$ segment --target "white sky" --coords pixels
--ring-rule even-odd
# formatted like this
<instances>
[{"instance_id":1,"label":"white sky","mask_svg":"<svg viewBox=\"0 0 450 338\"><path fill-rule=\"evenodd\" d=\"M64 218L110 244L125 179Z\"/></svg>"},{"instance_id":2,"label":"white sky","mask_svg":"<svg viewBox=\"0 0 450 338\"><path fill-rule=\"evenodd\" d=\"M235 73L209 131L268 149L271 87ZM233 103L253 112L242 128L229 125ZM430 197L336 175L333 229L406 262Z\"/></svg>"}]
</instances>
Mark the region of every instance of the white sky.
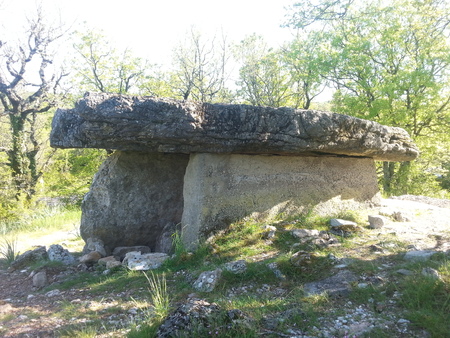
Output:
<instances>
[{"instance_id":1,"label":"white sky","mask_svg":"<svg viewBox=\"0 0 450 338\"><path fill-rule=\"evenodd\" d=\"M136 55L149 59L151 63L169 64L172 50L193 24L205 35L223 30L230 41L238 42L250 34L255 33L262 35L269 43L275 47L290 39L292 34L289 29L280 27L287 12L285 8L296 1L292 0L122 0L118 1L110 0L0 0L0 30L10 33L25 26L25 16L31 16L35 11L36 3L42 3L44 10L57 18L59 12L66 23L76 28L86 22L87 27L101 29L115 46L132 50Z\"/></svg>"}]
</instances>

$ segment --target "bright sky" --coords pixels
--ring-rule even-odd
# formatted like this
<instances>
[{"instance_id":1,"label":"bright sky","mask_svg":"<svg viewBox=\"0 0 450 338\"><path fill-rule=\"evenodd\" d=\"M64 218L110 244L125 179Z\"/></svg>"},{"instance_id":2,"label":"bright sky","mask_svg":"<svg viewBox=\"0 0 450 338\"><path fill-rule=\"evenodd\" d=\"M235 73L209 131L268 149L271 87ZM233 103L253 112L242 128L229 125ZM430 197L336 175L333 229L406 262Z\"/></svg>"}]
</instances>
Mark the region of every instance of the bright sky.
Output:
<instances>
[{"instance_id":1,"label":"bright sky","mask_svg":"<svg viewBox=\"0 0 450 338\"><path fill-rule=\"evenodd\" d=\"M44 10L57 18L59 11L64 22L76 28L86 22L86 26L103 30L109 40L119 47L131 49L136 55L149 59L153 63L169 63L172 49L185 35L192 25L205 34L213 34L223 29L229 40L237 42L249 35L255 33L262 35L269 43L275 47L292 38L289 29L280 27L284 20L286 9L295 0L123 0L119 1L105 0L0 0L0 29L9 32L19 29L24 26L25 17L33 14L36 4L42 2Z\"/></svg>"}]
</instances>

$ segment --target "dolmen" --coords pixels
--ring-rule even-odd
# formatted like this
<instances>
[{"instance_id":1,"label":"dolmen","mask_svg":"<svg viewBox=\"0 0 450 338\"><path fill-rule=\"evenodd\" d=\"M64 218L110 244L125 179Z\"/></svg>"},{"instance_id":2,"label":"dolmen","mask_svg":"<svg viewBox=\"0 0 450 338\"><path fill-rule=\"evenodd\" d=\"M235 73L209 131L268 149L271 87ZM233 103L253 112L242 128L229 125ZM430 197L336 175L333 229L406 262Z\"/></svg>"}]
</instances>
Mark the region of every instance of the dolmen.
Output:
<instances>
[{"instance_id":1,"label":"dolmen","mask_svg":"<svg viewBox=\"0 0 450 338\"><path fill-rule=\"evenodd\" d=\"M375 122L330 112L284 108L275 108L233 104L212 104L163 98L130 96L100 93L88 93L71 109L58 109L52 122L51 145L57 148L101 148L115 151L104 161L95 177L89 192L83 200L80 232L84 240L95 238L103 241L108 251L120 246L145 245L158 252L171 252L174 233L179 229L182 241L187 248L193 249L203 240L238 220L246 218L269 220L282 216L295 215L315 206L352 201L363 203L377 203L380 198L374 161L412 161L418 156L418 149L404 129L381 125Z\"/></svg>"}]
</instances>

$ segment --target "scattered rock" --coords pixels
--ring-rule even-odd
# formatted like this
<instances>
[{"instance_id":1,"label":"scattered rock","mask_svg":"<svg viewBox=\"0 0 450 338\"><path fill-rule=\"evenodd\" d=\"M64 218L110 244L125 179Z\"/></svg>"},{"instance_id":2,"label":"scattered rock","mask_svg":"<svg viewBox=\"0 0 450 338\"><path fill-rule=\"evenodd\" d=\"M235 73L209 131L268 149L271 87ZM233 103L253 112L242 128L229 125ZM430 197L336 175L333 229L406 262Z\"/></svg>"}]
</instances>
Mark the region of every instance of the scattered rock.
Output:
<instances>
[{"instance_id":1,"label":"scattered rock","mask_svg":"<svg viewBox=\"0 0 450 338\"><path fill-rule=\"evenodd\" d=\"M386 220L383 216L375 215L369 215L368 218L369 224L369 228L373 229L377 229L381 228L386 224Z\"/></svg>"},{"instance_id":2,"label":"scattered rock","mask_svg":"<svg viewBox=\"0 0 450 338\"><path fill-rule=\"evenodd\" d=\"M169 258L168 254L162 253L152 253L142 254L139 252L128 252L123 260L122 264L127 266L130 270L145 270L156 269L160 267L163 263L163 262Z\"/></svg>"},{"instance_id":3,"label":"scattered rock","mask_svg":"<svg viewBox=\"0 0 450 338\"><path fill-rule=\"evenodd\" d=\"M437 280L441 278L439 272L436 270L430 267L426 267L424 268L423 268L421 273L422 273L423 276L430 277Z\"/></svg>"},{"instance_id":4,"label":"scattered rock","mask_svg":"<svg viewBox=\"0 0 450 338\"><path fill-rule=\"evenodd\" d=\"M116 258L113 256L109 256L101 258L98 260L98 264L101 265L106 266L108 262L118 262Z\"/></svg>"},{"instance_id":5,"label":"scattered rock","mask_svg":"<svg viewBox=\"0 0 450 338\"><path fill-rule=\"evenodd\" d=\"M48 281L46 271L40 271L33 275L33 279L32 284L33 282L33 287L40 289L48 285Z\"/></svg>"},{"instance_id":6,"label":"scattered rock","mask_svg":"<svg viewBox=\"0 0 450 338\"><path fill-rule=\"evenodd\" d=\"M397 273L402 275L409 276L413 275L413 271L405 269L400 269L396 270Z\"/></svg>"},{"instance_id":7,"label":"scattered rock","mask_svg":"<svg viewBox=\"0 0 450 338\"><path fill-rule=\"evenodd\" d=\"M332 276L328 278L318 281L307 283L304 286L304 291L307 296L311 295L320 294L324 292L331 296L344 296L348 295L351 290L351 286L350 283L356 282L358 278L355 274L348 270L340 270L339 272Z\"/></svg>"},{"instance_id":8,"label":"scattered rock","mask_svg":"<svg viewBox=\"0 0 450 338\"><path fill-rule=\"evenodd\" d=\"M176 337L183 333L189 332L193 325L201 325L206 327L210 324L213 314L219 314L220 308L217 304L208 302L201 300L193 299L181 305L164 320L157 332L157 338L163 338Z\"/></svg>"},{"instance_id":9,"label":"scattered rock","mask_svg":"<svg viewBox=\"0 0 450 338\"><path fill-rule=\"evenodd\" d=\"M290 259L290 263L295 266L298 267L304 267L310 265L317 257L312 253L304 251L299 251L295 253L294 253Z\"/></svg>"},{"instance_id":10,"label":"scattered rock","mask_svg":"<svg viewBox=\"0 0 450 338\"><path fill-rule=\"evenodd\" d=\"M286 276L280 271L276 262L271 262L273 263L268 263L267 266L275 275L276 277L277 278L281 280L286 280Z\"/></svg>"},{"instance_id":11,"label":"scattered rock","mask_svg":"<svg viewBox=\"0 0 450 338\"><path fill-rule=\"evenodd\" d=\"M413 250L408 252L404 255L404 259L406 260L413 261L425 261L429 259L430 257L436 253L436 251L428 250Z\"/></svg>"},{"instance_id":12,"label":"scattered rock","mask_svg":"<svg viewBox=\"0 0 450 338\"><path fill-rule=\"evenodd\" d=\"M18 256L15 261L12 262L10 267L9 269L10 271L14 271L20 269L21 269L33 263L47 259L48 257L47 251L45 246L38 246L38 247L32 250L27 251L24 253Z\"/></svg>"},{"instance_id":13,"label":"scattered rock","mask_svg":"<svg viewBox=\"0 0 450 338\"><path fill-rule=\"evenodd\" d=\"M381 246L374 244L369 246L370 251L375 252L383 252L384 250Z\"/></svg>"},{"instance_id":14,"label":"scattered rock","mask_svg":"<svg viewBox=\"0 0 450 338\"><path fill-rule=\"evenodd\" d=\"M225 268L226 270L235 274L240 274L244 273L247 269L247 264L245 260L239 260L237 261L229 262L225 264Z\"/></svg>"},{"instance_id":15,"label":"scattered rock","mask_svg":"<svg viewBox=\"0 0 450 338\"><path fill-rule=\"evenodd\" d=\"M119 261L113 256L109 256L107 257L106 257L99 259L98 263L101 265L105 266L108 270L122 265L123 264Z\"/></svg>"},{"instance_id":16,"label":"scattered rock","mask_svg":"<svg viewBox=\"0 0 450 338\"><path fill-rule=\"evenodd\" d=\"M93 264L98 262L102 257L100 253L96 251L92 251L88 253L79 258L79 262L81 263L88 264Z\"/></svg>"},{"instance_id":17,"label":"scattered rock","mask_svg":"<svg viewBox=\"0 0 450 338\"><path fill-rule=\"evenodd\" d=\"M45 296L48 297L52 297L57 296L61 294L61 291L57 289L53 289L55 290L52 290L46 293Z\"/></svg>"},{"instance_id":18,"label":"scattered rock","mask_svg":"<svg viewBox=\"0 0 450 338\"><path fill-rule=\"evenodd\" d=\"M395 211L392 216L394 219L395 220L399 222L411 222L412 218L410 214L400 211Z\"/></svg>"},{"instance_id":19,"label":"scattered rock","mask_svg":"<svg viewBox=\"0 0 450 338\"><path fill-rule=\"evenodd\" d=\"M291 234L295 237L301 239L313 237L319 237L320 233L318 230L304 229L293 229L292 231L291 229Z\"/></svg>"},{"instance_id":20,"label":"scattered rock","mask_svg":"<svg viewBox=\"0 0 450 338\"><path fill-rule=\"evenodd\" d=\"M123 260L128 252L139 252L142 254L150 253L151 251L150 247L146 246L126 246L128 247L120 246L122 247L117 247L113 250L112 254L115 258L116 260L123 261Z\"/></svg>"},{"instance_id":21,"label":"scattered rock","mask_svg":"<svg viewBox=\"0 0 450 338\"><path fill-rule=\"evenodd\" d=\"M49 260L53 261L57 261L62 263L66 265L70 265L75 263L75 258L70 254L68 250L63 248L60 244L54 244L49 246L49 248L47 252Z\"/></svg>"},{"instance_id":22,"label":"scattered rock","mask_svg":"<svg viewBox=\"0 0 450 338\"><path fill-rule=\"evenodd\" d=\"M220 278L222 273L222 269L215 269L217 270L207 271L201 273L197 280L194 283L193 287L198 291L205 292L209 292L213 291L218 282Z\"/></svg>"},{"instance_id":23,"label":"scattered rock","mask_svg":"<svg viewBox=\"0 0 450 338\"><path fill-rule=\"evenodd\" d=\"M107 254L104 243L101 239L90 237L86 240L86 243L83 249L83 253L86 254L90 252L95 251L101 254L102 258L107 256Z\"/></svg>"},{"instance_id":24,"label":"scattered rock","mask_svg":"<svg viewBox=\"0 0 450 338\"><path fill-rule=\"evenodd\" d=\"M265 225L261 227L264 232L262 234L262 238L266 240L274 238L276 234L277 229L275 226Z\"/></svg>"},{"instance_id":25,"label":"scattered rock","mask_svg":"<svg viewBox=\"0 0 450 338\"><path fill-rule=\"evenodd\" d=\"M330 221L330 225L333 231L334 230L341 231L350 232L358 230L358 226L355 222L347 220L339 219L331 219Z\"/></svg>"}]
</instances>

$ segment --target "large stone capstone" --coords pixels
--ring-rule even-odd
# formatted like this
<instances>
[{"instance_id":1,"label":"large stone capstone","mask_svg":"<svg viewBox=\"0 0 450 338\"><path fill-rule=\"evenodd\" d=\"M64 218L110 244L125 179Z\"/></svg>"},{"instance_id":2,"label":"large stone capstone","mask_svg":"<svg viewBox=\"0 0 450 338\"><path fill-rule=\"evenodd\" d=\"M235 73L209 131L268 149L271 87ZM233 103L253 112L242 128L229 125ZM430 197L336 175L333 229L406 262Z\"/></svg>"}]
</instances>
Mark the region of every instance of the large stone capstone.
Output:
<instances>
[{"instance_id":1,"label":"large stone capstone","mask_svg":"<svg viewBox=\"0 0 450 338\"><path fill-rule=\"evenodd\" d=\"M404 129L384 126L374 122L334 113L286 108L275 108L240 105L212 104L147 97L137 97L108 94L95 94L89 93L70 110L58 110L53 121L51 136L51 146L61 148L100 148L127 151L175 153L224 153L296 155L324 155L328 154L365 157L386 161L409 161L417 158L418 150Z\"/></svg>"},{"instance_id":2,"label":"large stone capstone","mask_svg":"<svg viewBox=\"0 0 450 338\"><path fill-rule=\"evenodd\" d=\"M117 150L102 164L82 205L81 233L84 239L93 238L102 240L109 251L120 246L145 245L156 251L171 252L171 236L177 229L181 229L182 240L188 248L194 248L201 240L241 218L250 217L267 220L282 215L289 216L319 205L326 208L327 204L352 201L360 203L376 203L379 199L374 160L395 161L410 161L417 157L418 149L403 129L384 126L374 122L329 112L234 105L200 103L159 98L89 93L70 110L58 110L52 123L51 146L62 148L101 148Z\"/></svg>"}]
</instances>

